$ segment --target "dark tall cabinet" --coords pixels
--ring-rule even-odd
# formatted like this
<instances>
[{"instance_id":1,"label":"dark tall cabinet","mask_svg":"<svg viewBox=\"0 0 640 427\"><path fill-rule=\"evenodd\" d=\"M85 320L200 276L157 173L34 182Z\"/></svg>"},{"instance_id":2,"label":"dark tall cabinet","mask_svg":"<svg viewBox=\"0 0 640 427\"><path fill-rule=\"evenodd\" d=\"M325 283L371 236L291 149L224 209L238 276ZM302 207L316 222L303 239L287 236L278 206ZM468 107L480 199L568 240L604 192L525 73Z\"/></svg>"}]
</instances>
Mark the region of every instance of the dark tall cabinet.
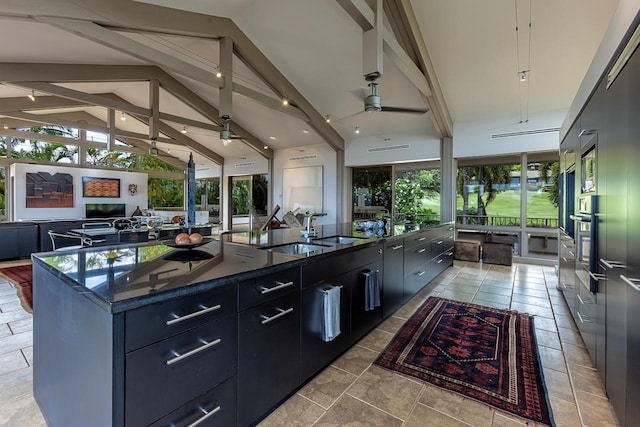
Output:
<instances>
[{"instance_id":1,"label":"dark tall cabinet","mask_svg":"<svg viewBox=\"0 0 640 427\"><path fill-rule=\"evenodd\" d=\"M564 224L560 262L560 287L564 292L583 339L604 382L608 396L622 427L636 425L640 415L640 364L637 359L640 349L640 241L640 223L637 216L640 211L640 168L636 165L640 157L640 54L636 50L631 56L614 79L607 75L612 66L607 69L578 118L561 143L561 172L563 179L562 205L567 210L572 208L578 218L579 200L585 191L596 196L598 209L590 224L596 232L587 240L579 240L576 220L575 241L570 234L570 224ZM586 275L580 261L582 248L584 244L596 247L590 273ZM574 200L571 199L568 177L572 170L569 148L576 142ZM588 173L591 165L584 161L588 153L595 154L595 178ZM585 188L585 176L597 182L595 189ZM569 255L575 247L576 262L572 264ZM575 289L570 289L571 278L575 276Z\"/></svg>"}]
</instances>

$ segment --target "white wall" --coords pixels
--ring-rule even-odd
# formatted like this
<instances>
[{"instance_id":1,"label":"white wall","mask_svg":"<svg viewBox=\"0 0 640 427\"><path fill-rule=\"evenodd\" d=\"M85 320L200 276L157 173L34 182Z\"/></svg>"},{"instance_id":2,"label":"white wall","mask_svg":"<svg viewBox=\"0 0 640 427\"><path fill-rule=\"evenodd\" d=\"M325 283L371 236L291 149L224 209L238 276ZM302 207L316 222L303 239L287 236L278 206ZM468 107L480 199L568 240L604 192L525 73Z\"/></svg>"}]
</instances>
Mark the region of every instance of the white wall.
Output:
<instances>
[{"instance_id":1,"label":"white wall","mask_svg":"<svg viewBox=\"0 0 640 427\"><path fill-rule=\"evenodd\" d=\"M508 118L490 121L472 122L454 124L453 149L453 158L461 158L483 156L518 154L524 152L537 152L558 150L559 144L559 131L520 136L506 137L491 139L491 134L498 134L545 129L560 128L567 110L559 110L543 114L531 115L529 121L521 124Z\"/></svg>"},{"instance_id":2,"label":"white wall","mask_svg":"<svg viewBox=\"0 0 640 427\"><path fill-rule=\"evenodd\" d=\"M316 219L315 224L332 224L336 223L337 213L337 202L336 198L337 188L337 156L336 152L327 146L323 145L304 146L304 150L292 149L280 150L274 151L273 169L273 205L277 205L283 206L283 168L296 168L308 166L323 166L323 212L328 215ZM280 218L287 212L280 211L277 216Z\"/></svg>"},{"instance_id":3,"label":"white wall","mask_svg":"<svg viewBox=\"0 0 640 427\"><path fill-rule=\"evenodd\" d=\"M354 138L345 142L345 166L351 167L409 162L414 162L438 159L440 158L440 138L420 136L403 135L401 136L395 136L389 141L385 141L379 137L368 137ZM374 152L370 152L369 149L382 148L386 147L391 148L396 147L409 144L409 148L394 149Z\"/></svg>"},{"instance_id":4,"label":"white wall","mask_svg":"<svg viewBox=\"0 0 640 427\"><path fill-rule=\"evenodd\" d=\"M146 173L68 167L14 163L9 170L13 188L12 210L20 216L13 220L58 219L70 219L85 218L85 203L126 203L126 216L131 216L138 205L142 209L147 208L147 197L148 189ZM69 173L73 178L74 206L69 208L26 208L26 173L47 172L51 174L60 173ZM120 178L120 198L104 198L100 197L82 198L82 176L106 178ZM137 184L137 193L133 196L129 195L128 188L129 184Z\"/></svg>"}]
</instances>

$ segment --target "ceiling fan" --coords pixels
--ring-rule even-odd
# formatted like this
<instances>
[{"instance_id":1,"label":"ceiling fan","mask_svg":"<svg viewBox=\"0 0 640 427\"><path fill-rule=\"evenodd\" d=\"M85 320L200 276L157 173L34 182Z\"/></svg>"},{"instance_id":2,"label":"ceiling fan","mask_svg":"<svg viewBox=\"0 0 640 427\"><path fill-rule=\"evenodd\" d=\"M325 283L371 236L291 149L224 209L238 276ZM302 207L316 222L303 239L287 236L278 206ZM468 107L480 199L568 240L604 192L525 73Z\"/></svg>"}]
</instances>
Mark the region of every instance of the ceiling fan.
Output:
<instances>
[{"instance_id":1,"label":"ceiling fan","mask_svg":"<svg viewBox=\"0 0 640 427\"><path fill-rule=\"evenodd\" d=\"M226 115L221 116L223 129L221 130L219 134L224 146L229 145L233 139L240 139L244 140L253 139L259 139L256 137L249 137L243 136L233 135L230 129L230 120L231 122L230 116Z\"/></svg>"},{"instance_id":2,"label":"ceiling fan","mask_svg":"<svg viewBox=\"0 0 640 427\"><path fill-rule=\"evenodd\" d=\"M368 95L364 99L364 111L367 112L371 111L394 112L400 113L423 114L427 113L430 109L426 108L415 108L403 107L383 106L381 103L381 98L378 93L378 84L376 81L379 76L376 73L365 76L365 79L369 82L368 84L370 91Z\"/></svg>"}]
</instances>

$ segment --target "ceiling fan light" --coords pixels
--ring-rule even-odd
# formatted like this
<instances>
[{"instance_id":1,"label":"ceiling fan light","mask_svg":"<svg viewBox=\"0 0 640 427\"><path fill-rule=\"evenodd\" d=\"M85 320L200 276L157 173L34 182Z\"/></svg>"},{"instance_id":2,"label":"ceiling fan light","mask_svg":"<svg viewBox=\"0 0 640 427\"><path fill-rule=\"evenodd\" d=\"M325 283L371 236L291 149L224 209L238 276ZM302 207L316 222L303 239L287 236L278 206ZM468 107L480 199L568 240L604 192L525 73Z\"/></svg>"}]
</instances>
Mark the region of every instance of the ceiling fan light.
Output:
<instances>
[{"instance_id":1,"label":"ceiling fan light","mask_svg":"<svg viewBox=\"0 0 640 427\"><path fill-rule=\"evenodd\" d=\"M227 138L222 138L222 142L224 146L228 146L231 142L231 139Z\"/></svg>"},{"instance_id":2,"label":"ceiling fan light","mask_svg":"<svg viewBox=\"0 0 640 427\"><path fill-rule=\"evenodd\" d=\"M33 91L26 96L33 102L35 102L36 97L35 96L35 92L36 91L32 90Z\"/></svg>"}]
</instances>

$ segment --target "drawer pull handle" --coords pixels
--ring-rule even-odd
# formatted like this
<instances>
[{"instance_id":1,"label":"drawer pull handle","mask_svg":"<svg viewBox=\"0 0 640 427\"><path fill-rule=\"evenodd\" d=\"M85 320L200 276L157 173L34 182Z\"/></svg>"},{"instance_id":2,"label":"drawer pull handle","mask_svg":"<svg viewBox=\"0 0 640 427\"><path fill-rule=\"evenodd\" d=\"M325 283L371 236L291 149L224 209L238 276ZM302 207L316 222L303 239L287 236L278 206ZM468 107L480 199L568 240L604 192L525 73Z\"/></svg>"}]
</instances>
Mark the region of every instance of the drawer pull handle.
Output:
<instances>
[{"instance_id":1,"label":"drawer pull handle","mask_svg":"<svg viewBox=\"0 0 640 427\"><path fill-rule=\"evenodd\" d=\"M449 251L445 253L447 256L452 256L454 252L453 251Z\"/></svg>"},{"instance_id":2,"label":"drawer pull handle","mask_svg":"<svg viewBox=\"0 0 640 427\"><path fill-rule=\"evenodd\" d=\"M421 237L419 238L413 239L417 241L422 241L426 240L426 237Z\"/></svg>"},{"instance_id":3,"label":"drawer pull handle","mask_svg":"<svg viewBox=\"0 0 640 427\"><path fill-rule=\"evenodd\" d=\"M585 304L583 300L579 294L576 295L576 296L582 305L586 305Z\"/></svg>"},{"instance_id":4,"label":"drawer pull handle","mask_svg":"<svg viewBox=\"0 0 640 427\"><path fill-rule=\"evenodd\" d=\"M583 317L578 310L576 313L578 316L581 323L592 323L592 321L589 317L585 316Z\"/></svg>"},{"instance_id":5,"label":"drawer pull handle","mask_svg":"<svg viewBox=\"0 0 640 427\"><path fill-rule=\"evenodd\" d=\"M575 253L571 251L568 251L571 256L571 257L575 258Z\"/></svg>"},{"instance_id":6,"label":"drawer pull handle","mask_svg":"<svg viewBox=\"0 0 640 427\"><path fill-rule=\"evenodd\" d=\"M416 251L418 253L422 253L426 251L426 249L424 248L422 248Z\"/></svg>"},{"instance_id":7,"label":"drawer pull handle","mask_svg":"<svg viewBox=\"0 0 640 427\"><path fill-rule=\"evenodd\" d=\"M222 339L217 339L213 341L208 342L203 339L198 340L205 345L200 346L183 354L176 353L178 352L172 351L175 357L166 361L166 365L171 365L182 360L216 345L220 343Z\"/></svg>"},{"instance_id":8,"label":"drawer pull handle","mask_svg":"<svg viewBox=\"0 0 640 427\"><path fill-rule=\"evenodd\" d=\"M600 260L606 267L610 269L619 268L626 268L625 264L621 262L612 260L606 260L601 258Z\"/></svg>"},{"instance_id":9,"label":"drawer pull handle","mask_svg":"<svg viewBox=\"0 0 640 427\"><path fill-rule=\"evenodd\" d=\"M437 262L437 264L439 264L443 262L443 259L439 259Z\"/></svg>"},{"instance_id":10,"label":"drawer pull handle","mask_svg":"<svg viewBox=\"0 0 640 427\"><path fill-rule=\"evenodd\" d=\"M578 294L576 294L576 296L582 305L594 304L593 300L589 299L586 300L586 301L582 299L582 297Z\"/></svg>"},{"instance_id":11,"label":"drawer pull handle","mask_svg":"<svg viewBox=\"0 0 640 427\"><path fill-rule=\"evenodd\" d=\"M426 272L425 271L421 271L415 274L419 277L423 276Z\"/></svg>"},{"instance_id":12,"label":"drawer pull handle","mask_svg":"<svg viewBox=\"0 0 640 427\"><path fill-rule=\"evenodd\" d=\"M277 291L282 289L293 285L295 283L292 281L288 282L284 282L276 281L277 286L276 286L269 288L262 286L260 288L260 292L262 295Z\"/></svg>"},{"instance_id":13,"label":"drawer pull handle","mask_svg":"<svg viewBox=\"0 0 640 427\"><path fill-rule=\"evenodd\" d=\"M207 412L204 408L200 407L198 408L204 415L194 422L188 425L188 427L194 427L200 424L207 419L213 415L221 410L221 406L219 406L212 410Z\"/></svg>"},{"instance_id":14,"label":"drawer pull handle","mask_svg":"<svg viewBox=\"0 0 640 427\"><path fill-rule=\"evenodd\" d=\"M607 280L605 275L597 273L589 272L589 276L595 281L597 282L601 280L605 281Z\"/></svg>"},{"instance_id":15,"label":"drawer pull handle","mask_svg":"<svg viewBox=\"0 0 640 427\"><path fill-rule=\"evenodd\" d=\"M640 283L640 279L629 278L625 277L627 276L621 275L620 276L621 279L635 290L638 291L640 291L640 286L636 283Z\"/></svg>"},{"instance_id":16,"label":"drawer pull handle","mask_svg":"<svg viewBox=\"0 0 640 427\"><path fill-rule=\"evenodd\" d=\"M403 248L403 245L401 244L397 245L396 245L391 248L393 250L397 250Z\"/></svg>"},{"instance_id":17,"label":"drawer pull handle","mask_svg":"<svg viewBox=\"0 0 640 427\"><path fill-rule=\"evenodd\" d=\"M438 244L436 245L440 245L443 244L443 240L440 240L434 243Z\"/></svg>"},{"instance_id":18,"label":"drawer pull handle","mask_svg":"<svg viewBox=\"0 0 640 427\"><path fill-rule=\"evenodd\" d=\"M220 309L222 305L211 306L213 307L207 307L203 305L200 305L201 310L192 313L184 316L179 316L172 313L173 319L166 321L166 325L169 326L189 319L211 312Z\"/></svg>"},{"instance_id":19,"label":"drawer pull handle","mask_svg":"<svg viewBox=\"0 0 640 427\"><path fill-rule=\"evenodd\" d=\"M280 308L276 308L279 312L275 315L271 317L269 317L265 315L261 315L262 319L263 319L261 322L263 325L268 323L279 318L288 314L294 311L293 307L291 307L291 308L284 310Z\"/></svg>"}]
</instances>

